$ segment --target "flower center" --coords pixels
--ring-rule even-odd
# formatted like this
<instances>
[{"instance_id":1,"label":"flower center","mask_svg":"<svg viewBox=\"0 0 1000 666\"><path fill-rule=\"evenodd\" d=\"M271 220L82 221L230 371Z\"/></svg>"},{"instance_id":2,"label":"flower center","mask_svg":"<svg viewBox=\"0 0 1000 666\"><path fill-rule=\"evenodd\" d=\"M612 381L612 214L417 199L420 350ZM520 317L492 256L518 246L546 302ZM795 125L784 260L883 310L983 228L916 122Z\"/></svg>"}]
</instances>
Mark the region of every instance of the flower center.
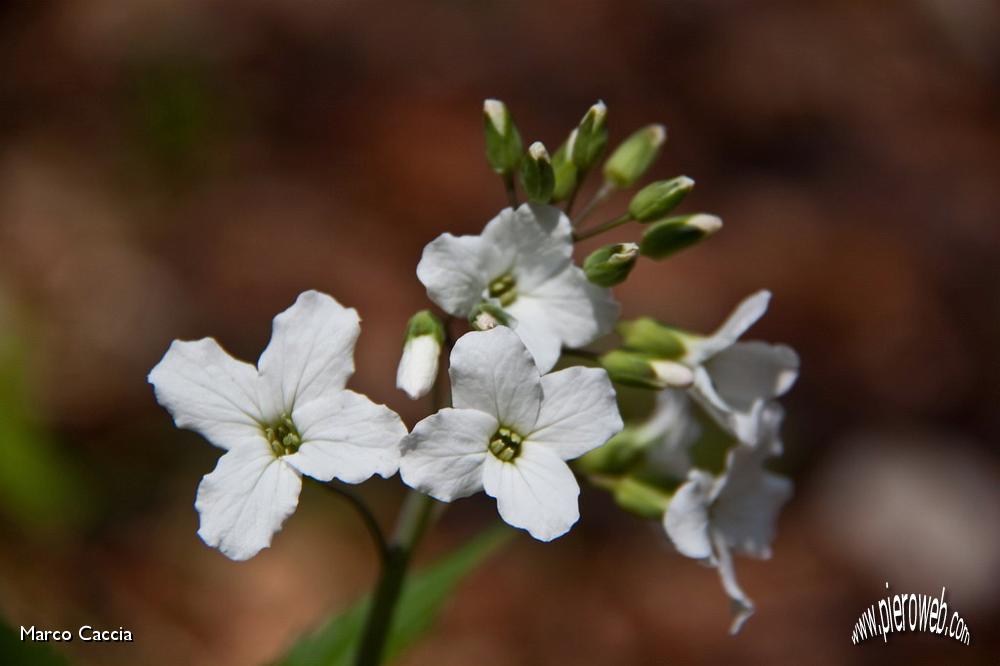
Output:
<instances>
[{"instance_id":1,"label":"flower center","mask_svg":"<svg viewBox=\"0 0 1000 666\"><path fill-rule=\"evenodd\" d=\"M504 462L510 462L516 458L521 453L521 446L523 439L519 434L506 427L501 426L491 438L488 449L495 457Z\"/></svg>"},{"instance_id":2,"label":"flower center","mask_svg":"<svg viewBox=\"0 0 1000 666\"><path fill-rule=\"evenodd\" d=\"M293 421L288 415L283 413L275 423L265 428L264 432L271 449L275 456L279 457L297 452L301 444L301 437Z\"/></svg>"},{"instance_id":3,"label":"flower center","mask_svg":"<svg viewBox=\"0 0 1000 666\"><path fill-rule=\"evenodd\" d=\"M498 299L502 306L508 306L517 299L516 280L510 273L506 273L490 282L488 286L488 293L490 297Z\"/></svg>"}]
</instances>

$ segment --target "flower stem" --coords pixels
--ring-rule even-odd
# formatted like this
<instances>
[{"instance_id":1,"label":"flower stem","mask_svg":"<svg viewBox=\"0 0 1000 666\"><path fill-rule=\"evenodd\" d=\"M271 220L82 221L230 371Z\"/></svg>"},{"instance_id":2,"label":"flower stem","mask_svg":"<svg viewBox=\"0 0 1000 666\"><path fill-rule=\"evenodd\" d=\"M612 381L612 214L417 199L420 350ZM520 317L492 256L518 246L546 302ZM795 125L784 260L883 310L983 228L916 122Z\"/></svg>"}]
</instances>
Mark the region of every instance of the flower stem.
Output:
<instances>
[{"instance_id":1,"label":"flower stem","mask_svg":"<svg viewBox=\"0 0 1000 666\"><path fill-rule=\"evenodd\" d=\"M389 551L387 542L383 532L377 520L365 502L359 497L353 493L337 485L333 482L320 482L321 486L347 500L358 513L370 535L377 549L383 567L387 562Z\"/></svg>"},{"instance_id":2,"label":"flower stem","mask_svg":"<svg viewBox=\"0 0 1000 666\"><path fill-rule=\"evenodd\" d=\"M604 182L587 204L583 208L575 219L575 224L580 224L601 204L615 191L615 186L608 182Z\"/></svg>"},{"instance_id":3,"label":"flower stem","mask_svg":"<svg viewBox=\"0 0 1000 666\"><path fill-rule=\"evenodd\" d=\"M356 666L379 666L392 623L394 612L402 590L411 555L432 520L436 503L433 499L417 491L410 491L405 501L392 539L387 548L387 554L368 614L355 662Z\"/></svg>"},{"instance_id":4,"label":"flower stem","mask_svg":"<svg viewBox=\"0 0 1000 666\"><path fill-rule=\"evenodd\" d=\"M503 176L503 179L509 205L513 208L517 208L518 204L518 201L516 193L514 178L513 173Z\"/></svg>"},{"instance_id":5,"label":"flower stem","mask_svg":"<svg viewBox=\"0 0 1000 666\"><path fill-rule=\"evenodd\" d=\"M588 230L574 233L574 241L577 242L593 237L627 223L632 220L631 215L627 213L612 220L594 227Z\"/></svg>"}]
</instances>

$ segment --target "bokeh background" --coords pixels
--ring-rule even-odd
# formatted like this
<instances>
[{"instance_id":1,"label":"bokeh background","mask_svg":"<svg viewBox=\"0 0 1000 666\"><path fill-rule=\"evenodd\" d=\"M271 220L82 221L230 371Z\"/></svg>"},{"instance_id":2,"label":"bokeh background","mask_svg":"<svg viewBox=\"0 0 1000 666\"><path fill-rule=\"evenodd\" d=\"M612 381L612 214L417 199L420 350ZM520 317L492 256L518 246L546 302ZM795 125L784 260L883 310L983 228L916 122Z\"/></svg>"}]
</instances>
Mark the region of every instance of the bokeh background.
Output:
<instances>
[{"instance_id":1,"label":"bokeh background","mask_svg":"<svg viewBox=\"0 0 1000 666\"><path fill-rule=\"evenodd\" d=\"M0 19L0 609L12 625L128 627L136 643L65 646L79 665L246 665L272 660L300 634L368 589L376 572L363 529L343 504L311 487L272 549L246 564L233 564L198 541L192 493L218 453L194 434L174 430L144 380L172 338L216 337L237 356L254 360L269 338L270 319L305 288L318 288L359 309L364 321L352 386L397 409L411 426L425 411L393 388L403 326L427 302L413 271L423 245L445 230L475 234L504 202L501 185L484 165L480 101L494 95L508 102L526 140L541 139L554 149L587 107L599 97L609 105L612 144L649 121L667 123L671 138L653 176L690 175L700 184L684 206L720 214L727 225L713 240L661 264L641 265L618 293L628 315L647 313L695 330L710 330L744 294L769 286L775 300L752 337L790 343L803 357L802 379L789 397L784 471L796 479L797 495L784 512L771 562L738 561L739 576L760 609L737 638L727 636L728 608L714 572L672 553L657 527L623 514L599 491L585 494L582 521L570 535L548 546L521 537L466 582L431 633L402 664L997 663L1000 610L1000 382L1000 196L1000 8L992 2L935 0L905 2L680 0L516 2L453 0L417 3L290 0L81 0L4 3ZM947 592L971 628L972 646L914 633L854 647L849 633L860 612L883 595L887 580L895 592ZM495 519L494 506L483 496L455 504L423 550L425 562ZM364 491L388 523L402 494L396 481L366 484Z\"/></svg>"}]
</instances>

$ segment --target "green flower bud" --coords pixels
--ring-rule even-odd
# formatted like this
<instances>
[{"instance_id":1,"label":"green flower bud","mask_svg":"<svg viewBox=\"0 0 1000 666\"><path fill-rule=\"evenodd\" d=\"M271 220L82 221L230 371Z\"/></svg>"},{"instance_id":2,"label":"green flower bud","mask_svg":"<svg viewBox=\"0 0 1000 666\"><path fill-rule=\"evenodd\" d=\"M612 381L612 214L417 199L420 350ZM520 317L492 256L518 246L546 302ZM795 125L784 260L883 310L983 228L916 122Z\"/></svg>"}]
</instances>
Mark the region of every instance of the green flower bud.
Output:
<instances>
[{"instance_id":1,"label":"green flower bud","mask_svg":"<svg viewBox=\"0 0 1000 666\"><path fill-rule=\"evenodd\" d=\"M445 334L444 327L440 319L426 309L415 314L410 320L407 326L403 352L397 371L397 387L406 392L411 399L417 399L425 395L431 390L438 374L438 365Z\"/></svg>"},{"instance_id":2,"label":"green flower bud","mask_svg":"<svg viewBox=\"0 0 1000 666\"><path fill-rule=\"evenodd\" d=\"M487 301L483 301L476 306L470 314L468 320L473 329L480 331L484 331L492 329L498 326L510 326L514 319L500 307Z\"/></svg>"},{"instance_id":3,"label":"green flower bud","mask_svg":"<svg viewBox=\"0 0 1000 666\"><path fill-rule=\"evenodd\" d=\"M535 142L529 147L527 157L521 162L521 180L524 191L528 199L535 203L548 203L551 199L555 184L555 174L547 150L541 142Z\"/></svg>"},{"instance_id":4,"label":"green flower bud","mask_svg":"<svg viewBox=\"0 0 1000 666\"><path fill-rule=\"evenodd\" d=\"M719 230L722 225L721 219L715 216L706 214L695 214L695 215L671 217L659 221L649 226L645 231L640 243L640 252L644 256L656 259L662 259L696 243Z\"/></svg>"},{"instance_id":5,"label":"green flower bud","mask_svg":"<svg viewBox=\"0 0 1000 666\"><path fill-rule=\"evenodd\" d=\"M621 508L645 518L660 520L661 519L671 499L671 494L651 484L629 477L623 477L616 482L614 489L614 499Z\"/></svg>"},{"instance_id":6,"label":"green flower bud","mask_svg":"<svg viewBox=\"0 0 1000 666\"><path fill-rule=\"evenodd\" d=\"M608 135L606 124L607 108L603 102L596 102L586 113L570 140L570 154L578 172L586 172L596 163L606 146Z\"/></svg>"},{"instance_id":7,"label":"green flower bud","mask_svg":"<svg viewBox=\"0 0 1000 666\"><path fill-rule=\"evenodd\" d=\"M658 359L675 360L682 358L687 352L682 336L679 332L648 317L644 317L634 320L621 322L616 329L623 339L623 345L630 350L650 355Z\"/></svg>"},{"instance_id":8,"label":"green flower bud","mask_svg":"<svg viewBox=\"0 0 1000 666\"><path fill-rule=\"evenodd\" d=\"M489 164L494 171L506 177L511 175L516 170L520 163L523 150L521 139L519 133L505 104L499 100L489 99L484 102L484 126L486 145L486 153Z\"/></svg>"},{"instance_id":9,"label":"green flower bud","mask_svg":"<svg viewBox=\"0 0 1000 666\"><path fill-rule=\"evenodd\" d=\"M418 312L412 316L407 325L406 329L404 342L407 342L415 338L426 335L432 336L439 344L443 343L444 337L444 326L441 320L430 311L425 309Z\"/></svg>"},{"instance_id":10,"label":"green flower bud","mask_svg":"<svg viewBox=\"0 0 1000 666\"><path fill-rule=\"evenodd\" d=\"M587 257L583 265L584 272L590 282L603 287L609 287L619 284L625 280L635 265L639 252L639 246L635 243L622 243L608 245L597 250Z\"/></svg>"},{"instance_id":11,"label":"green flower bud","mask_svg":"<svg viewBox=\"0 0 1000 666\"><path fill-rule=\"evenodd\" d=\"M552 164L555 181L552 196L552 201L564 201L570 194L576 185L577 179L577 170L570 153L570 140L566 140L552 157Z\"/></svg>"},{"instance_id":12,"label":"green flower bud","mask_svg":"<svg viewBox=\"0 0 1000 666\"><path fill-rule=\"evenodd\" d=\"M627 427L603 445L587 453L576 461L577 468L584 473L591 474L617 475L625 472L640 460L648 442L641 439L637 428L631 426Z\"/></svg>"},{"instance_id":13,"label":"green flower bud","mask_svg":"<svg viewBox=\"0 0 1000 666\"><path fill-rule=\"evenodd\" d=\"M637 131L620 144L605 163L603 170L606 181L621 189L628 188L641 178L656 160L667 137L664 125L654 124L645 127Z\"/></svg>"},{"instance_id":14,"label":"green flower bud","mask_svg":"<svg viewBox=\"0 0 1000 666\"><path fill-rule=\"evenodd\" d=\"M658 181L646 186L633 197L628 210L632 218L640 222L647 222L660 219L678 205L694 187L694 181L686 176L681 176L665 181Z\"/></svg>"},{"instance_id":15,"label":"green flower bud","mask_svg":"<svg viewBox=\"0 0 1000 666\"><path fill-rule=\"evenodd\" d=\"M671 360L655 358L645 354L623 350L615 350L600 357L600 363L606 370L613 381L628 386L658 390L670 387L687 387L693 382L693 373L688 367Z\"/></svg>"}]
</instances>

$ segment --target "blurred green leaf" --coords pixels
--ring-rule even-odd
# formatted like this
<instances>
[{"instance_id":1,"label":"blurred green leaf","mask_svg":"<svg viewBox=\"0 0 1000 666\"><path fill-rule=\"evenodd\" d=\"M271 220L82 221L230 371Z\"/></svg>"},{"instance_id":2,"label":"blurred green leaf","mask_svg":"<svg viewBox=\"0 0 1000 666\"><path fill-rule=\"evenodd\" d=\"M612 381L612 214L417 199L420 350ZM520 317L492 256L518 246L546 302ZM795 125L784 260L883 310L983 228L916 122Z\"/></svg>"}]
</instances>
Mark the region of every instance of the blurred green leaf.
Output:
<instances>
[{"instance_id":1,"label":"blurred green leaf","mask_svg":"<svg viewBox=\"0 0 1000 666\"><path fill-rule=\"evenodd\" d=\"M408 578L400 599L386 646L385 657L386 662L403 652L430 628L436 617L461 580L514 534L509 529L500 526L484 531L457 550L430 567ZM275 666L351 666L356 646L364 625L370 599L366 596L346 611L327 621L322 627L300 640Z\"/></svg>"},{"instance_id":2,"label":"blurred green leaf","mask_svg":"<svg viewBox=\"0 0 1000 666\"><path fill-rule=\"evenodd\" d=\"M30 641L22 641L18 630L10 626L4 621L0 621L0 663L15 666L69 666L70 662L62 655L57 652L47 643L37 643Z\"/></svg>"}]
</instances>

